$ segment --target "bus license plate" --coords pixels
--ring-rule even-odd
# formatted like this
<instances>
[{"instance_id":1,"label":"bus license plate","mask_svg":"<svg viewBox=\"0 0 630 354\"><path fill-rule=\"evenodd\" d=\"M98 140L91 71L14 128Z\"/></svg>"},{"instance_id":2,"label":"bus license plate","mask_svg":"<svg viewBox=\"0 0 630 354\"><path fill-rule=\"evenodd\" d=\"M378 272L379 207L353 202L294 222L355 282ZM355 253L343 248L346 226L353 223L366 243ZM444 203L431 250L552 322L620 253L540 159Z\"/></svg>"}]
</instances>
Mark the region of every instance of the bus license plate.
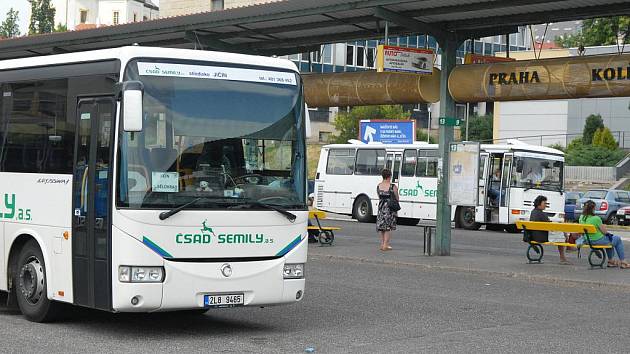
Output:
<instances>
[{"instance_id":1,"label":"bus license plate","mask_svg":"<svg viewBox=\"0 0 630 354\"><path fill-rule=\"evenodd\" d=\"M244 303L244 294L224 294L220 295L204 295L204 305L207 307L229 307L243 305Z\"/></svg>"}]
</instances>

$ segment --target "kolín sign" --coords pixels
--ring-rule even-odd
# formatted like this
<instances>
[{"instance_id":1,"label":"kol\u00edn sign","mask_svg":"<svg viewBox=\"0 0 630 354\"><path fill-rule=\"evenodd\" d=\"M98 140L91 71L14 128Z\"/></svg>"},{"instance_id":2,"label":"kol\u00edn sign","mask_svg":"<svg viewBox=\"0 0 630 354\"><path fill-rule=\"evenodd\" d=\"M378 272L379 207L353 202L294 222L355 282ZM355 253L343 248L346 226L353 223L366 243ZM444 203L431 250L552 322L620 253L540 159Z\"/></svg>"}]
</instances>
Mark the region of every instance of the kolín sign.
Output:
<instances>
[{"instance_id":1,"label":"kol\u00edn sign","mask_svg":"<svg viewBox=\"0 0 630 354\"><path fill-rule=\"evenodd\" d=\"M449 77L449 90L453 98L459 102L506 101L560 99L610 97L630 97L630 54L616 55L572 57L472 65L462 65L455 67ZM611 81L615 81L614 86L606 83Z\"/></svg>"}]
</instances>

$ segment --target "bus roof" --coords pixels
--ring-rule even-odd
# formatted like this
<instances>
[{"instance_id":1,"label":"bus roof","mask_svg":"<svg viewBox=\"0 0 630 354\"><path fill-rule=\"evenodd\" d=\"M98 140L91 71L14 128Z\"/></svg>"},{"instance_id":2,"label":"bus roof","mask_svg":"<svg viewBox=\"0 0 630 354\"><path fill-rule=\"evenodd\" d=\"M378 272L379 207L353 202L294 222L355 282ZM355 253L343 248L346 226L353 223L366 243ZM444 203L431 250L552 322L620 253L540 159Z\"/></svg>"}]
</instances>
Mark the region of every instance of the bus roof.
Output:
<instances>
[{"instance_id":1,"label":"bus roof","mask_svg":"<svg viewBox=\"0 0 630 354\"><path fill-rule=\"evenodd\" d=\"M42 56L5 60L0 62L0 71L4 70L33 67L99 61L115 59L119 59L123 64L134 58L161 58L208 61L231 63L237 63L246 65L270 67L292 70L298 73L298 69L291 60L275 58L222 52L182 49L135 46L125 46L116 48Z\"/></svg>"},{"instance_id":2,"label":"bus roof","mask_svg":"<svg viewBox=\"0 0 630 354\"><path fill-rule=\"evenodd\" d=\"M564 156L563 152L559 150L542 146L532 145L515 140L511 140L504 144L481 144L480 148L484 151L499 152L503 151L507 152L516 150L534 152ZM391 144L371 143L367 144L359 142L353 142L355 143L341 144L333 144L325 145L324 148L346 148L369 149L382 148L395 150L414 149L422 148L427 150L438 149L438 144L430 144L423 142L416 142L413 144Z\"/></svg>"}]
</instances>

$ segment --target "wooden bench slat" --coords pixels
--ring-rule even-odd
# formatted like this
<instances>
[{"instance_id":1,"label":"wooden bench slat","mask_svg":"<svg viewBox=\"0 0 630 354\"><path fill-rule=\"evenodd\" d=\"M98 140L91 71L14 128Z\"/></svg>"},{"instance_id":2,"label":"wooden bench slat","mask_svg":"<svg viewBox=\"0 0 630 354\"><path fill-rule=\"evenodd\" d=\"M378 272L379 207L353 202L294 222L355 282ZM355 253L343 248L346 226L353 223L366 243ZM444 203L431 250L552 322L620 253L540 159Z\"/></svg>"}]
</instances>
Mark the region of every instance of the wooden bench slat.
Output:
<instances>
[{"instance_id":1,"label":"wooden bench slat","mask_svg":"<svg viewBox=\"0 0 630 354\"><path fill-rule=\"evenodd\" d=\"M585 247L589 247L589 245L585 243L581 245L571 244L573 243L559 242L540 242L532 241L528 243L542 245L558 246L583 248ZM593 245L592 248L601 249L605 249L612 248L612 245Z\"/></svg>"},{"instance_id":2,"label":"wooden bench slat","mask_svg":"<svg viewBox=\"0 0 630 354\"><path fill-rule=\"evenodd\" d=\"M325 219L326 217L326 212L320 210L312 209L314 210L309 210L309 219L314 219L316 215L318 219Z\"/></svg>"},{"instance_id":3,"label":"wooden bench slat","mask_svg":"<svg viewBox=\"0 0 630 354\"><path fill-rule=\"evenodd\" d=\"M519 220L515 222L519 229L523 229L524 226L527 230L534 231L552 231L572 233L584 233L585 231L589 233L595 233L596 229L595 226L589 224L567 223L546 222L524 221Z\"/></svg>"}]
</instances>

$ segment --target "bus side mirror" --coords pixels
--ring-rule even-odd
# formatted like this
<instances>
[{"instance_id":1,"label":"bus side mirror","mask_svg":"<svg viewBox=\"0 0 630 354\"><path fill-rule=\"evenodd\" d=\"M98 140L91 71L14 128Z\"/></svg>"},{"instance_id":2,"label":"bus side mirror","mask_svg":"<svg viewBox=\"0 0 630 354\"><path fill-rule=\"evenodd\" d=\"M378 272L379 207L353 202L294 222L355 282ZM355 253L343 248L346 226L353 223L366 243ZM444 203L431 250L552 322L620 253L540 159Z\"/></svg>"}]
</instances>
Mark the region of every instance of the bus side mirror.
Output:
<instances>
[{"instance_id":1,"label":"bus side mirror","mask_svg":"<svg viewBox=\"0 0 630 354\"><path fill-rule=\"evenodd\" d=\"M128 81L123 83L122 87L123 109L123 130L127 132L138 132L142 131L143 123L143 84L138 81Z\"/></svg>"},{"instance_id":2,"label":"bus side mirror","mask_svg":"<svg viewBox=\"0 0 630 354\"><path fill-rule=\"evenodd\" d=\"M521 173L522 173L523 169L523 160L517 160L516 165L516 172Z\"/></svg>"}]
</instances>

